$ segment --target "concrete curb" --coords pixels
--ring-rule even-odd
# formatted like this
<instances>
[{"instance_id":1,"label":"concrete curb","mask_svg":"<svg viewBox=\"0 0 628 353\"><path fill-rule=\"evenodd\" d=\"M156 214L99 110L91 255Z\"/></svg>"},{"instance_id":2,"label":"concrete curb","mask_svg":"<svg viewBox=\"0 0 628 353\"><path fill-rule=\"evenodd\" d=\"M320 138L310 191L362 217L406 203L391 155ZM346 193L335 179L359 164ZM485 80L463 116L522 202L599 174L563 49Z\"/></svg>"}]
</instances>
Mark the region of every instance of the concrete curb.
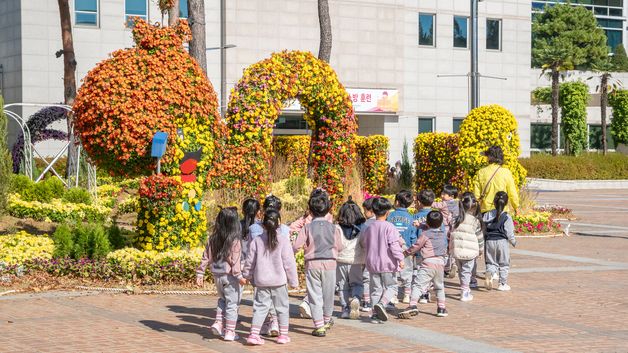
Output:
<instances>
[{"instance_id":1,"label":"concrete curb","mask_svg":"<svg viewBox=\"0 0 628 353\"><path fill-rule=\"evenodd\" d=\"M532 190L557 191L587 190L598 189L596 190L607 189L628 189L628 180L557 180L533 178L527 178L527 187Z\"/></svg>"}]
</instances>

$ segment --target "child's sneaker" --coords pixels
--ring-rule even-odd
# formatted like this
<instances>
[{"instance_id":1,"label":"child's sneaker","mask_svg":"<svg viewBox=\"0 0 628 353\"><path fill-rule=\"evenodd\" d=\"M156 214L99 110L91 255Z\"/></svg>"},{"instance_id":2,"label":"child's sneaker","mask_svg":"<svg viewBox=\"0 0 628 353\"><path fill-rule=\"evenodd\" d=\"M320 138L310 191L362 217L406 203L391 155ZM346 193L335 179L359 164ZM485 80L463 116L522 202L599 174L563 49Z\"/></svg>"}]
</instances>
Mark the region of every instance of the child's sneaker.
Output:
<instances>
[{"instance_id":1,"label":"child's sneaker","mask_svg":"<svg viewBox=\"0 0 628 353\"><path fill-rule=\"evenodd\" d=\"M500 283L497 289L499 291L510 291L511 289L511 288L508 284L504 283Z\"/></svg>"},{"instance_id":2,"label":"child's sneaker","mask_svg":"<svg viewBox=\"0 0 628 353\"><path fill-rule=\"evenodd\" d=\"M222 336L223 334L223 327L221 323L217 322L215 322L210 328L211 331L214 336Z\"/></svg>"},{"instance_id":3,"label":"child's sneaker","mask_svg":"<svg viewBox=\"0 0 628 353\"><path fill-rule=\"evenodd\" d=\"M350 311L348 307L347 308L343 308L341 315L341 319L349 319L350 317Z\"/></svg>"},{"instance_id":4,"label":"child's sneaker","mask_svg":"<svg viewBox=\"0 0 628 353\"><path fill-rule=\"evenodd\" d=\"M280 335L277 339L277 343L280 344L286 344L291 342L291 340L289 336L285 335Z\"/></svg>"},{"instance_id":5,"label":"child's sneaker","mask_svg":"<svg viewBox=\"0 0 628 353\"><path fill-rule=\"evenodd\" d=\"M238 337L233 330L225 330L223 340L226 341L233 341L239 339L239 335Z\"/></svg>"},{"instance_id":6,"label":"child's sneaker","mask_svg":"<svg viewBox=\"0 0 628 353\"><path fill-rule=\"evenodd\" d=\"M376 324L382 324L383 322L378 318L376 314L373 314L370 318L371 323Z\"/></svg>"},{"instance_id":7,"label":"child's sneaker","mask_svg":"<svg viewBox=\"0 0 628 353\"><path fill-rule=\"evenodd\" d=\"M246 343L249 345L262 345L265 343L263 339L258 335L257 335L252 334L248 336L247 341Z\"/></svg>"},{"instance_id":8,"label":"child's sneaker","mask_svg":"<svg viewBox=\"0 0 628 353\"><path fill-rule=\"evenodd\" d=\"M312 335L316 337L324 337L326 336L326 332L325 327L321 327L312 331Z\"/></svg>"},{"instance_id":9,"label":"child's sneaker","mask_svg":"<svg viewBox=\"0 0 628 353\"><path fill-rule=\"evenodd\" d=\"M311 310L309 305L310 304L304 301L299 305L299 310L301 318L307 319L311 319Z\"/></svg>"},{"instance_id":10,"label":"child's sneaker","mask_svg":"<svg viewBox=\"0 0 628 353\"><path fill-rule=\"evenodd\" d=\"M430 293L428 292L429 293L422 294L419 300L419 303L422 304L426 304L430 302Z\"/></svg>"},{"instance_id":11,"label":"child's sneaker","mask_svg":"<svg viewBox=\"0 0 628 353\"><path fill-rule=\"evenodd\" d=\"M493 288L493 275L490 273L488 271L485 275L485 288L488 290L492 290Z\"/></svg>"},{"instance_id":12,"label":"child's sneaker","mask_svg":"<svg viewBox=\"0 0 628 353\"><path fill-rule=\"evenodd\" d=\"M469 284L470 289L478 289L478 287L479 287L476 279L472 279L474 280L471 280L470 285Z\"/></svg>"},{"instance_id":13,"label":"child's sneaker","mask_svg":"<svg viewBox=\"0 0 628 353\"><path fill-rule=\"evenodd\" d=\"M379 303L377 304L375 304L373 308L374 310L374 316L376 316L379 320L383 321L387 321L388 319L388 315L383 305Z\"/></svg>"},{"instance_id":14,"label":"child's sneaker","mask_svg":"<svg viewBox=\"0 0 628 353\"><path fill-rule=\"evenodd\" d=\"M416 305L411 305L413 306L410 306L406 309L398 313L398 318L401 319L409 319L413 316L417 316L419 313L419 311Z\"/></svg>"},{"instance_id":15,"label":"child's sneaker","mask_svg":"<svg viewBox=\"0 0 628 353\"><path fill-rule=\"evenodd\" d=\"M279 330L278 323L275 319L271 319L269 320L264 322L260 330L260 335L265 336L273 337L277 337L279 334Z\"/></svg>"},{"instance_id":16,"label":"child's sneaker","mask_svg":"<svg viewBox=\"0 0 628 353\"><path fill-rule=\"evenodd\" d=\"M355 297L351 299L349 307L349 318L354 320L359 318L360 314L359 310L360 308L360 300Z\"/></svg>"},{"instance_id":17,"label":"child's sneaker","mask_svg":"<svg viewBox=\"0 0 628 353\"><path fill-rule=\"evenodd\" d=\"M439 307L437 310L437 317L447 317L448 315L447 309Z\"/></svg>"},{"instance_id":18,"label":"child's sneaker","mask_svg":"<svg viewBox=\"0 0 628 353\"><path fill-rule=\"evenodd\" d=\"M388 303L385 308L387 312L395 312L397 310L396 305L391 302L392 303Z\"/></svg>"},{"instance_id":19,"label":"child's sneaker","mask_svg":"<svg viewBox=\"0 0 628 353\"><path fill-rule=\"evenodd\" d=\"M456 264L452 264L451 268L450 269L449 273L447 277L450 279L456 278L458 274L458 268Z\"/></svg>"},{"instance_id":20,"label":"child's sneaker","mask_svg":"<svg viewBox=\"0 0 628 353\"><path fill-rule=\"evenodd\" d=\"M462 290L461 292L461 296L460 301L465 302L471 301L473 300L473 296L470 291L471 290Z\"/></svg>"},{"instance_id":21,"label":"child's sneaker","mask_svg":"<svg viewBox=\"0 0 628 353\"><path fill-rule=\"evenodd\" d=\"M410 296L409 294L405 294L403 298L402 303L407 304L411 303L410 302Z\"/></svg>"},{"instance_id":22,"label":"child's sneaker","mask_svg":"<svg viewBox=\"0 0 628 353\"><path fill-rule=\"evenodd\" d=\"M331 319L326 323L323 326L326 331L332 330L331 329L333 326L335 322L334 322L333 318L329 318Z\"/></svg>"},{"instance_id":23,"label":"child's sneaker","mask_svg":"<svg viewBox=\"0 0 628 353\"><path fill-rule=\"evenodd\" d=\"M390 300L390 304L391 303L394 305L398 304L399 302L398 298L396 296L394 297Z\"/></svg>"},{"instance_id":24,"label":"child's sneaker","mask_svg":"<svg viewBox=\"0 0 628 353\"><path fill-rule=\"evenodd\" d=\"M371 305L370 303L366 302L364 303L363 304L361 308L360 306L360 311L363 312L370 312L372 310Z\"/></svg>"}]
</instances>

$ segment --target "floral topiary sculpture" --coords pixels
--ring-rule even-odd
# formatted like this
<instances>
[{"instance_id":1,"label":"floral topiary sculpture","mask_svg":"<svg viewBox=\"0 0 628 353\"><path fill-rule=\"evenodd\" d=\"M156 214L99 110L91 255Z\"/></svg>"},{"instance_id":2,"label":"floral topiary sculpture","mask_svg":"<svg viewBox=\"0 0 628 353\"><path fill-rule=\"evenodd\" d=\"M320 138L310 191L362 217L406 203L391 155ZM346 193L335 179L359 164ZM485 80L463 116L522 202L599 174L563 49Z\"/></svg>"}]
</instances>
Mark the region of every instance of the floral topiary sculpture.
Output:
<instances>
[{"instance_id":1,"label":"floral topiary sculpture","mask_svg":"<svg viewBox=\"0 0 628 353\"><path fill-rule=\"evenodd\" d=\"M140 183L140 207L138 215L138 244L145 249L165 249L195 245L205 232L205 214L200 203L206 177L220 151L219 143L226 131L220 119L216 94L200 67L183 48L183 42L190 40L190 30L185 20L172 27L153 26L140 19L135 19L133 33L136 46L129 49L118 50L88 73L78 93L73 110L76 116L75 128L89 156L96 164L113 175L126 176L150 175L155 168L155 160L150 157L150 148L153 135L158 131L168 132L168 147L162 159L162 175L151 176Z\"/></svg>"}]
</instances>

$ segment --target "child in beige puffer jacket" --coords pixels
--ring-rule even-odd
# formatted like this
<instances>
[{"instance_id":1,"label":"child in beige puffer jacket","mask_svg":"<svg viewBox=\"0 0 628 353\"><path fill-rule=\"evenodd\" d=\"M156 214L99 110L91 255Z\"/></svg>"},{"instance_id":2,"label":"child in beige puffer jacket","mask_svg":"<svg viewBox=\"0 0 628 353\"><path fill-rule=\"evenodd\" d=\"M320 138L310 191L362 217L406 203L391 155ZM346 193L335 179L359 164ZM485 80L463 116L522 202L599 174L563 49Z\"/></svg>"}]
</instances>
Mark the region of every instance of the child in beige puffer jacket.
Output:
<instances>
[{"instance_id":1,"label":"child in beige puffer jacket","mask_svg":"<svg viewBox=\"0 0 628 353\"><path fill-rule=\"evenodd\" d=\"M459 276L461 288L461 301L470 301L474 298L471 294L469 285L474 274L474 269L476 265L476 258L482 254L484 250L484 242L480 210L479 205L473 193L467 192L460 197L460 211L459 215L455 221L455 229L452 233L452 255L456 259L459 272Z\"/></svg>"}]
</instances>

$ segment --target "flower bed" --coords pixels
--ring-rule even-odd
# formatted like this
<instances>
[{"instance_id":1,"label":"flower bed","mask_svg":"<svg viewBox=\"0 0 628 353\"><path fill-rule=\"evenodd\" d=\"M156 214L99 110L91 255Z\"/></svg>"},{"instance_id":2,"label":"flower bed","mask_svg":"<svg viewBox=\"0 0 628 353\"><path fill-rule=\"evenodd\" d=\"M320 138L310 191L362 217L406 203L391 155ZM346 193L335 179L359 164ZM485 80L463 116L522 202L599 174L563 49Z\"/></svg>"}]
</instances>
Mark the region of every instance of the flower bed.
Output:
<instances>
[{"instance_id":1,"label":"flower bed","mask_svg":"<svg viewBox=\"0 0 628 353\"><path fill-rule=\"evenodd\" d=\"M10 266L20 264L37 259L51 259L54 251L54 244L52 240L46 236L39 236L31 235L23 231L13 234L0 236L0 262Z\"/></svg>"},{"instance_id":2,"label":"flower bed","mask_svg":"<svg viewBox=\"0 0 628 353\"><path fill-rule=\"evenodd\" d=\"M538 205L534 207L534 211L541 212L546 212L551 214L551 218L555 220L558 219L575 219L571 209L558 205L544 204L546 205Z\"/></svg>"},{"instance_id":3,"label":"flower bed","mask_svg":"<svg viewBox=\"0 0 628 353\"><path fill-rule=\"evenodd\" d=\"M101 205L91 205L70 203L64 202L59 199L53 199L50 203L45 203L37 201L26 201L22 200L19 194L11 194L8 199L7 210L10 215L19 218L30 218L41 221L63 222L70 221L80 221L101 222L107 220L111 212L111 208Z\"/></svg>"},{"instance_id":4,"label":"flower bed","mask_svg":"<svg viewBox=\"0 0 628 353\"><path fill-rule=\"evenodd\" d=\"M541 235L562 233L561 225L553 220L550 212L535 212L537 211L524 215L515 215L513 218L515 229L515 233L518 235Z\"/></svg>"}]
</instances>

